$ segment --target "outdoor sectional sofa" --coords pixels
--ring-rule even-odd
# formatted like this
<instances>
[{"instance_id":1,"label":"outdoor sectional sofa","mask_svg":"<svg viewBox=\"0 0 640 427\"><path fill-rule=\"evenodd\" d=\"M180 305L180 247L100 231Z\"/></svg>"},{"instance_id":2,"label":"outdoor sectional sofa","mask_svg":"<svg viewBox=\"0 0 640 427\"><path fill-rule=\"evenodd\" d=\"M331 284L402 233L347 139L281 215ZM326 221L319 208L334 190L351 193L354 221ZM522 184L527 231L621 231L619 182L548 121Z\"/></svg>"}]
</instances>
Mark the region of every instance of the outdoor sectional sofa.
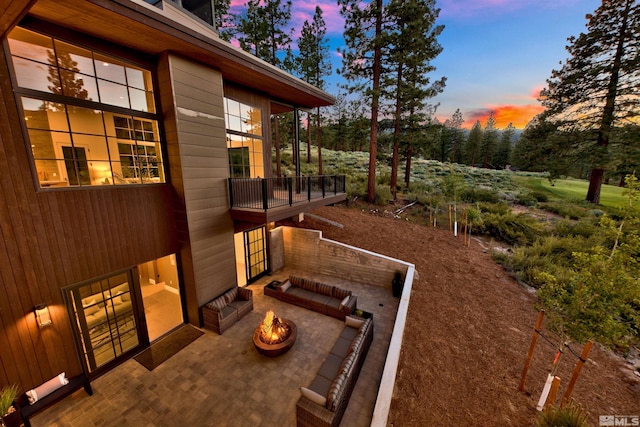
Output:
<instances>
[{"instance_id":1,"label":"outdoor sectional sofa","mask_svg":"<svg viewBox=\"0 0 640 427\"><path fill-rule=\"evenodd\" d=\"M348 402L373 339L373 318L364 319L348 316L345 319L345 328L331 350L310 386L301 388L302 395L296 405L297 426L339 426L347 406Z\"/></svg>"},{"instance_id":2,"label":"outdoor sectional sofa","mask_svg":"<svg viewBox=\"0 0 640 427\"><path fill-rule=\"evenodd\" d=\"M342 320L356 308L357 298L351 291L312 280L290 275L288 280L275 287L264 287L264 294L273 297L282 301L303 307Z\"/></svg>"},{"instance_id":3,"label":"outdoor sectional sofa","mask_svg":"<svg viewBox=\"0 0 640 427\"><path fill-rule=\"evenodd\" d=\"M204 327L214 331L221 335L226 330L232 326L247 314L253 310L253 294L251 290L246 288L234 286L234 287L224 292L224 293L202 307Z\"/></svg>"}]
</instances>

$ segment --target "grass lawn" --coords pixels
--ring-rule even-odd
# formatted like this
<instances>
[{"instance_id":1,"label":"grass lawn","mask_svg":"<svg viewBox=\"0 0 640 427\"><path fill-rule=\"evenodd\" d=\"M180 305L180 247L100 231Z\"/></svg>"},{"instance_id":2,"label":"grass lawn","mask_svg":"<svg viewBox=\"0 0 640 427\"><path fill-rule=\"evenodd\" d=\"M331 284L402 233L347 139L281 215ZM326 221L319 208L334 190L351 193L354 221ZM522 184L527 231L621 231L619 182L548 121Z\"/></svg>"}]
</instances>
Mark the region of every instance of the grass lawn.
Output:
<instances>
[{"instance_id":1,"label":"grass lawn","mask_svg":"<svg viewBox=\"0 0 640 427\"><path fill-rule=\"evenodd\" d=\"M533 191L537 191L543 193L548 194L551 200L578 202L584 201L587 193L589 183L585 180L569 179L559 179L555 181L553 187L546 178L541 177L521 176L516 176L516 181ZM621 207L628 202L626 197L622 194L624 189L618 186L606 185L602 185L601 191L600 204L607 207L616 208Z\"/></svg>"}]
</instances>

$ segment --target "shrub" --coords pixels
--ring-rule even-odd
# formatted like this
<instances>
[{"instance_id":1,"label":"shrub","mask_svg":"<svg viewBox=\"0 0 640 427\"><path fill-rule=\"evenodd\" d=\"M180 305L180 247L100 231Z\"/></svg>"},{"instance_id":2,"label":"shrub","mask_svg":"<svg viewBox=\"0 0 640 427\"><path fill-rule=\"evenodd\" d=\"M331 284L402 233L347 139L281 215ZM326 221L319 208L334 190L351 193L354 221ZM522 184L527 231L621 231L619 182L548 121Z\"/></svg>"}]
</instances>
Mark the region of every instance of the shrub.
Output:
<instances>
[{"instance_id":1,"label":"shrub","mask_svg":"<svg viewBox=\"0 0 640 427\"><path fill-rule=\"evenodd\" d=\"M472 203L480 202L497 203L501 200L500 199L498 192L488 188L471 188L467 187L462 191L460 195L460 199L465 202Z\"/></svg>"},{"instance_id":2,"label":"shrub","mask_svg":"<svg viewBox=\"0 0 640 427\"><path fill-rule=\"evenodd\" d=\"M479 203L480 212L497 214L502 215L506 214L510 212L509 206L505 202L501 201L497 203Z\"/></svg>"},{"instance_id":3,"label":"shrub","mask_svg":"<svg viewBox=\"0 0 640 427\"><path fill-rule=\"evenodd\" d=\"M549 202L541 205L541 208L548 211L569 219L577 220L586 216L589 214L589 211L585 208L573 203L567 202Z\"/></svg>"},{"instance_id":4,"label":"shrub","mask_svg":"<svg viewBox=\"0 0 640 427\"><path fill-rule=\"evenodd\" d=\"M381 206L389 204L393 197L392 196L391 191L388 185L376 185L376 192L375 199L374 203Z\"/></svg>"},{"instance_id":5,"label":"shrub","mask_svg":"<svg viewBox=\"0 0 640 427\"><path fill-rule=\"evenodd\" d=\"M521 192L517 194L516 199L516 203L523 206L527 206L530 207L538 205L538 201L531 192Z\"/></svg>"},{"instance_id":6,"label":"shrub","mask_svg":"<svg viewBox=\"0 0 640 427\"><path fill-rule=\"evenodd\" d=\"M532 244L542 232L542 228L535 219L523 214L514 214L510 212L505 214L499 214L489 213L482 216L482 226L478 229L479 233L492 236L501 241L514 245L523 245Z\"/></svg>"},{"instance_id":7,"label":"shrub","mask_svg":"<svg viewBox=\"0 0 640 427\"><path fill-rule=\"evenodd\" d=\"M537 423L538 427L588 427L589 425L587 421L588 415L584 410L581 405L575 404L572 400L571 404L562 407L550 406L540 413Z\"/></svg>"}]
</instances>

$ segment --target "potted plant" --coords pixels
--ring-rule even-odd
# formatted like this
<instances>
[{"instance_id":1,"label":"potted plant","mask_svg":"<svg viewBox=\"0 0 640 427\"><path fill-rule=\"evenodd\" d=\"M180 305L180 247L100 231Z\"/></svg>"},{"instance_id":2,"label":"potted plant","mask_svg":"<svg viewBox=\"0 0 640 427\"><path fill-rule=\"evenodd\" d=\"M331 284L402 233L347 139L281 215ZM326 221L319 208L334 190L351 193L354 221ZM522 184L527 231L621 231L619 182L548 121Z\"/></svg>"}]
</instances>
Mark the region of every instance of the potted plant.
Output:
<instances>
[{"instance_id":1,"label":"potted plant","mask_svg":"<svg viewBox=\"0 0 640 427\"><path fill-rule=\"evenodd\" d=\"M3 387L0 391L0 424L7 427L20 426L21 424L21 418L18 409L15 405L14 402L19 393L19 387L14 385Z\"/></svg>"}]
</instances>

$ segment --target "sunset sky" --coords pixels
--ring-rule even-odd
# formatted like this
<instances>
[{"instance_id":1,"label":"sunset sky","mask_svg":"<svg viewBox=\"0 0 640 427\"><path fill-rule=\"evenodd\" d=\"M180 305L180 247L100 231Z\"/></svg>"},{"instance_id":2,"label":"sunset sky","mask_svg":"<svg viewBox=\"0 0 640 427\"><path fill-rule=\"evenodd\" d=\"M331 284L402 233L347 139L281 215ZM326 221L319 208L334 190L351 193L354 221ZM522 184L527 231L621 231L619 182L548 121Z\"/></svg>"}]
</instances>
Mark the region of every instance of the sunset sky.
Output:
<instances>
[{"instance_id":1,"label":"sunset sky","mask_svg":"<svg viewBox=\"0 0 640 427\"><path fill-rule=\"evenodd\" d=\"M532 117L543 110L536 98L554 68L559 68L559 63L568 57L565 47L569 36L576 36L586 30L586 13L592 13L601 4L601 0L437 0L437 6L441 9L439 23L446 26L439 40L444 50L434 62L437 69L432 75L432 81L446 75L448 82L443 93L432 100L433 105L439 103L436 115L442 121L450 117L458 107L462 112L466 127L471 127L478 119L484 125L490 112L494 110L499 130L511 123L518 128L523 128ZM342 34L344 23L335 0L323 0L312 2L293 0L292 17L296 41L305 18L311 21L316 4L321 6L326 24L334 73L328 80L328 93L336 95L341 78L335 71L341 66L341 60L336 49L343 44ZM236 12L246 0L232 0L232 11Z\"/></svg>"}]
</instances>

